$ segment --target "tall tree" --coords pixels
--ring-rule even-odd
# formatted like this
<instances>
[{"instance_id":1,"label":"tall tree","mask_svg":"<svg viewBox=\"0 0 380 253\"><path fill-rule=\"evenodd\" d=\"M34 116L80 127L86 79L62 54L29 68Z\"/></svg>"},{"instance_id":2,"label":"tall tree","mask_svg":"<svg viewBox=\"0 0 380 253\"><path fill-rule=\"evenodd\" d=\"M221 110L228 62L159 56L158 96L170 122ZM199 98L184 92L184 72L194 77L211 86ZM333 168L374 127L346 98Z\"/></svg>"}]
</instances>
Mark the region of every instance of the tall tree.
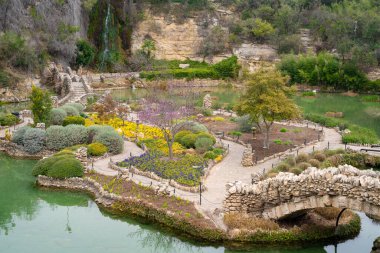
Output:
<instances>
[{"instance_id":1,"label":"tall tree","mask_svg":"<svg viewBox=\"0 0 380 253\"><path fill-rule=\"evenodd\" d=\"M30 97L29 97L32 103L31 109L33 114L34 119L34 123L45 122L49 119L49 115L52 108L52 101L49 92L33 85L32 90Z\"/></svg>"},{"instance_id":2,"label":"tall tree","mask_svg":"<svg viewBox=\"0 0 380 253\"><path fill-rule=\"evenodd\" d=\"M290 97L294 91L292 88L287 86L288 81L288 77L282 76L280 72L273 70L266 71L262 70L250 76L249 75L246 85L246 90L237 106L239 114L243 115L250 114L251 119L264 126L265 133L264 148L269 148L269 133L274 121L294 119L299 117L300 113L298 108L294 102Z\"/></svg>"}]
</instances>

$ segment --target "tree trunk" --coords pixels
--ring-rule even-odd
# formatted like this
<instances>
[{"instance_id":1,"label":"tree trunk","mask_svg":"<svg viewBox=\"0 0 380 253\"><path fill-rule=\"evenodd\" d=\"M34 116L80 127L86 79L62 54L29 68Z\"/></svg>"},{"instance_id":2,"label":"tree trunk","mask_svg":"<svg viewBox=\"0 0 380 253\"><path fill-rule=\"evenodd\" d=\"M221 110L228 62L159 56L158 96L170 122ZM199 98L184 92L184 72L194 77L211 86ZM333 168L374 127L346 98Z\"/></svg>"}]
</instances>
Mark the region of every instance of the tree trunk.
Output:
<instances>
[{"instance_id":1,"label":"tree trunk","mask_svg":"<svg viewBox=\"0 0 380 253\"><path fill-rule=\"evenodd\" d=\"M172 161L173 157L173 143L170 141L168 141L169 156L169 157Z\"/></svg>"},{"instance_id":2,"label":"tree trunk","mask_svg":"<svg viewBox=\"0 0 380 253\"><path fill-rule=\"evenodd\" d=\"M265 135L264 144L264 148L269 149L269 137L270 127L266 127Z\"/></svg>"}]
</instances>

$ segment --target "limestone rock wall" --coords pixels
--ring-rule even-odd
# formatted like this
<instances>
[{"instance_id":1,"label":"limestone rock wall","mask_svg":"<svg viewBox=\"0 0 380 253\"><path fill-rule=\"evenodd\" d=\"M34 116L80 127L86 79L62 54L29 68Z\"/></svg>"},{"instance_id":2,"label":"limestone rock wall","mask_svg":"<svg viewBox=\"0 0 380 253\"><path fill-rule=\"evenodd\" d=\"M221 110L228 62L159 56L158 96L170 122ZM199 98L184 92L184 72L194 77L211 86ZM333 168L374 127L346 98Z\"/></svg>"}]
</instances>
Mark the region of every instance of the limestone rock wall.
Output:
<instances>
[{"instance_id":1,"label":"limestone rock wall","mask_svg":"<svg viewBox=\"0 0 380 253\"><path fill-rule=\"evenodd\" d=\"M49 0L4 0L0 2L0 32L7 31L11 31L21 33L28 38L29 43L39 49L44 48L54 55L64 63L68 63L75 55L75 42L78 37L87 38L88 15L82 6L82 0L57 1ZM76 27L80 30L72 34L65 34L65 27Z\"/></svg>"},{"instance_id":2,"label":"limestone rock wall","mask_svg":"<svg viewBox=\"0 0 380 253\"><path fill-rule=\"evenodd\" d=\"M156 43L156 49L155 56L159 59L175 59L184 60L188 58L195 60L204 60L198 53L200 47L207 35L209 30L214 26L219 25L224 28L225 21L232 17L232 13L218 12L213 15L205 17L197 17L189 18L180 23L168 19L163 16L153 15L147 11L145 20L139 23L134 29L132 37L132 52L135 52L141 48L143 41L147 38L152 38ZM235 54L249 70L254 71L263 64L269 65L278 58L276 50L272 47L268 45L244 43L238 46L206 60L212 62L217 62Z\"/></svg>"},{"instance_id":3,"label":"limestone rock wall","mask_svg":"<svg viewBox=\"0 0 380 253\"><path fill-rule=\"evenodd\" d=\"M275 219L282 218L293 213L307 209L330 206L339 207L345 207L375 215L380 215L380 172L376 172L371 170L360 170L348 165L320 170L311 167L298 176L291 173L280 173L275 177L264 180L252 185L249 185L238 182L231 183L227 185L227 194L224 204L225 212L237 212L248 213L260 217Z\"/></svg>"}]
</instances>

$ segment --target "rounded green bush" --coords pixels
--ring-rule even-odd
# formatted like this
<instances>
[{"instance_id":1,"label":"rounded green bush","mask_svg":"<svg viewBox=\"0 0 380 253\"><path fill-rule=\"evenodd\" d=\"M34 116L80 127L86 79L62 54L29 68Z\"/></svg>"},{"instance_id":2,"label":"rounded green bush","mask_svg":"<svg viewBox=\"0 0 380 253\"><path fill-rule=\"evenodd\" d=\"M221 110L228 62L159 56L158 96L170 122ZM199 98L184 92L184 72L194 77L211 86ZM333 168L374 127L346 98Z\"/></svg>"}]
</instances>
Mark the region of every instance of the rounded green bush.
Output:
<instances>
[{"instance_id":1,"label":"rounded green bush","mask_svg":"<svg viewBox=\"0 0 380 253\"><path fill-rule=\"evenodd\" d=\"M82 104L78 103L69 103L65 105L70 106L76 108L79 113L83 113L83 112L85 108Z\"/></svg>"},{"instance_id":2,"label":"rounded green bush","mask_svg":"<svg viewBox=\"0 0 380 253\"><path fill-rule=\"evenodd\" d=\"M32 173L33 176L44 175L46 176L48 171L53 168L54 164L58 161L61 160L65 160L75 158L73 153L71 152L67 153L59 152L53 156L40 160L37 163L34 167Z\"/></svg>"},{"instance_id":3,"label":"rounded green bush","mask_svg":"<svg viewBox=\"0 0 380 253\"><path fill-rule=\"evenodd\" d=\"M102 132L113 132L115 131L113 127L109 126L96 125L92 125L92 126L87 127L89 139L88 142L91 143L93 142L93 139L96 135L101 133Z\"/></svg>"},{"instance_id":4,"label":"rounded green bush","mask_svg":"<svg viewBox=\"0 0 380 253\"><path fill-rule=\"evenodd\" d=\"M195 141L195 146L196 150L200 153L203 153L210 150L214 144L212 139L211 139L207 137L200 137L202 138L197 138L196 143Z\"/></svg>"},{"instance_id":5,"label":"rounded green bush","mask_svg":"<svg viewBox=\"0 0 380 253\"><path fill-rule=\"evenodd\" d=\"M87 152L88 150L88 155L95 156L100 156L104 155L107 151L107 147L101 143L93 143L89 145L88 146Z\"/></svg>"},{"instance_id":6,"label":"rounded green bush","mask_svg":"<svg viewBox=\"0 0 380 253\"><path fill-rule=\"evenodd\" d=\"M26 126L24 126L20 128L13 134L12 138L12 142L15 143L19 145L23 145L23 139L26 131L32 127Z\"/></svg>"},{"instance_id":7,"label":"rounded green bush","mask_svg":"<svg viewBox=\"0 0 380 253\"><path fill-rule=\"evenodd\" d=\"M212 135L208 133L204 132L202 132L198 134L197 135L198 140L200 138L207 138L211 140L212 140L213 144L217 143L216 142L216 138Z\"/></svg>"},{"instance_id":8,"label":"rounded green bush","mask_svg":"<svg viewBox=\"0 0 380 253\"><path fill-rule=\"evenodd\" d=\"M113 154L118 154L122 152L123 150L124 142L122 138L117 132L113 130L112 132L110 131L101 131L98 135L97 133L92 141L101 143L107 147L109 152Z\"/></svg>"},{"instance_id":9,"label":"rounded green bush","mask_svg":"<svg viewBox=\"0 0 380 253\"><path fill-rule=\"evenodd\" d=\"M23 150L30 154L35 154L43 150L45 146L46 138L46 133L44 130L40 129L32 128L28 128L25 132L22 143L23 143Z\"/></svg>"},{"instance_id":10,"label":"rounded green bush","mask_svg":"<svg viewBox=\"0 0 380 253\"><path fill-rule=\"evenodd\" d=\"M52 125L62 125L64 121L64 120L67 116L67 114L65 110L59 108L55 108L50 111L49 120L49 124Z\"/></svg>"},{"instance_id":11,"label":"rounded green bush","mask_svg":"<svg viewBox=\"0 0 380 253\"><path fill-rule=\"evenodd\" d=\"M181 131L174 135L176 136L174 138L175 142L181 143L183 137L189 134L192 134L192 132L188 130L184 130L182 131Z\"/></svg>"},{"instance_id":12,"label":"rounded green bush","mask_svg":"<svg viewBox=\"0 0 380 253\"><path fill-rule=\"evenodd\" d=\"M84 173L83 165L82 165L80 161L74 158L68 158L66 159L60 159L56 162L54 163L52 168L47 171L47 176L54 178L61 179L69 178L74 177L82 177Z\"/></svg>"},{"instance_id":13,"label":"rounded green bush","mask_svg":"<svg viewBox=\"0 0 380 253\"><path fill-rule=\"evenodd\" d=\"M195 134L187 134L189 135L185 135L181 140L180 144L187 148L195 148L195 143L197 139L197 135Z\"/></svg>"},{"instance_id":14,"label":"rounded green bush","mask_svg":"<svg viewBox=\"0 0 380 253\"><path fill-rule=\"evenodd\" d=\"M286 157L284 161L286 163L291 166L291 167L296 165L296 160L294 156L292 155L290 155Z\"/></svg>"},{"instance_id":15,"label":"rounded green bush","mask_svg":"<svg viewBox=\"0 0 380 253\"><path fill-rule=\"evenodd\" d=\"M65 105L59 108L63 109L67 114L67 116L79 116L79 112L75 107L67 105Z\"/></svg>"},{"instance_id":16,"label":"rounded green bush","mask_svg":"<svg viewBox=\"0 0 380 253\"><path fill-rule=\"evenodd\" d=\"M63 121L62 125L65 126L73 124L76 125L85 125L85 119L83 117L79 116L67 116Z\"/></svg>"}]
</instances>

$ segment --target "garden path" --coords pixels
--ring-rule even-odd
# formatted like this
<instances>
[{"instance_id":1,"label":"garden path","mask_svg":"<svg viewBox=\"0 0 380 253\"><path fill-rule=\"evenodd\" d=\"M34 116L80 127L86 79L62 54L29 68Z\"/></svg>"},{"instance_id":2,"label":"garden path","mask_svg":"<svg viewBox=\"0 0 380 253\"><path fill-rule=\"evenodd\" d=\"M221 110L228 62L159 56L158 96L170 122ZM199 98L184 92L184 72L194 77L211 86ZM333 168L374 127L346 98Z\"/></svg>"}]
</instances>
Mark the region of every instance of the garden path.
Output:
<instances>
[{"instance_id":1,"label":"garden path","mask_svg":"<svg viewBox=\"0 0 380 253\"><path fill-rule=\"evenodd\" d=\"M223 201L225 197L227 183L237 181L241 181L245 183L251 183L251 174L256 172L267 171L280 162L284 157L276 157L259 164L249 167L242 167L241 162L243 153L245 146L231 141L222 140L222 144L229 147L229 153L223 160L212 168L209 175L206 179L204 183L207 190L202 193L202 202L200 203L200 193L192 193L175 189L175 195L187 200L194 202L198 210L203 213L208 217L212 219L217 226L224 229L225 226L220 215L223 209ZM345 148L344 144L341 143L341 135L335 129L323 128L324 134L324 139L318 143L306 145L298 150L298 153L310 153L314 150L332 149ZM125 141L123 154L109 157L115 162L121 161L130 156L142 154L143 151L133 142ZM118 173L108 167L109 158L94 162L94 169L99 173L110 176L116 176ZM149 186L155 186L161 183L155 180L139 175L131 175L131 180L138 184ZM351 146L347 145L347 147L359 151L362 146ZM296 155L296 150L292 154ZM174 192L174 188L170 190ZM298 126L302 126L300 123Z\"/></svg>"},{"instance_id":2,"label":"garden path","mask_svg":"<svg viewBox=\"0 0 380 253\"><path fill-rule=\"evenodd\" d=\"M12 133L21 127L28 125L29 123L33 123L33 119L28 117L25 117L21 123L14 126L8 127L9 128L0 129L0 138L4 138L5 136L6 130L10 130L11 134Z\"/></svg>"}]
</instances>

